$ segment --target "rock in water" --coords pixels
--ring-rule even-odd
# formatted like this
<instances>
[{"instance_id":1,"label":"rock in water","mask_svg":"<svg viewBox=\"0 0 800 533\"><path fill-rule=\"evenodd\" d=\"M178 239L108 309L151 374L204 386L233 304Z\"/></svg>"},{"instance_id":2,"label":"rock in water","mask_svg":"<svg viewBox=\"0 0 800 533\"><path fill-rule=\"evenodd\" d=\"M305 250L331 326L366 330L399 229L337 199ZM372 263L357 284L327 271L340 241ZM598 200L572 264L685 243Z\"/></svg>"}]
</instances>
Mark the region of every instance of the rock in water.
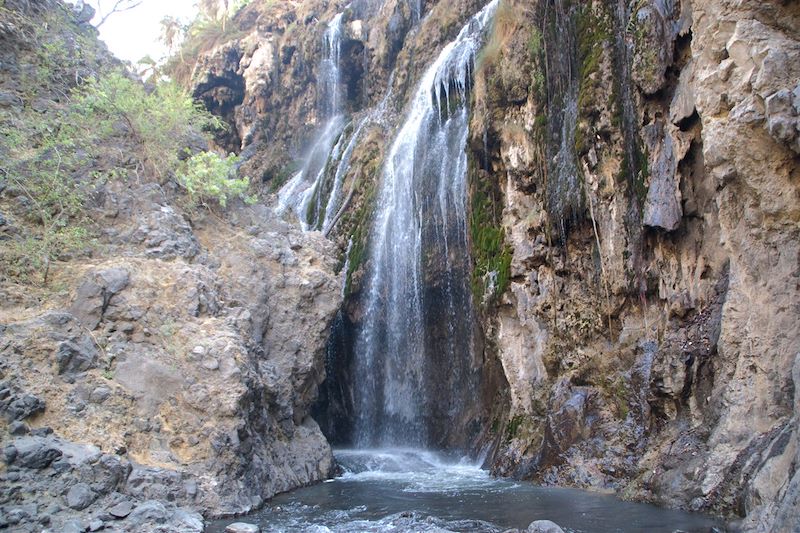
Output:
<instances>
[{"instance_id":1,"label":"rock in water","mask_svg":"<svg viewBox=\"0 0 800 533\"><path fill-rule=\"evenodd\" d=\"M261 528L257 525L242 522L238 522L228 525L225 530L225 533L261 533Z\"/></svg>"},{"instance_id":2,"label":"rock in water","mask_svg":"<svg viewBox=\"0 0 800 533\"><path fill-rule=\"evenodd\" d=\"M564 530L559 526L553 522L548 520L538 520L533 522L529 525L527 529L527 533L564 533Z\"/></svg>"}]
</instances>

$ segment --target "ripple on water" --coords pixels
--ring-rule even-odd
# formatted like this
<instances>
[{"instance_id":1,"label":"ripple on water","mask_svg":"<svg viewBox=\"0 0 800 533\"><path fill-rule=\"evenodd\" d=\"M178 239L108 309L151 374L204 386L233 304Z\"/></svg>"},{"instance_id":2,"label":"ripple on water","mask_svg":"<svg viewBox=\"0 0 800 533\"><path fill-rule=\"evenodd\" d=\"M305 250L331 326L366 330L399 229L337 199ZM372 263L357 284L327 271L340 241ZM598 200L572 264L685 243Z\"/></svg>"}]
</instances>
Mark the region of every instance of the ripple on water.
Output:
<instances>
[{"instance_id":1,"label":"ripple on water","mask_svg":"<svg viewBox=\"0 0 800 533\"><path fill-rule=\"evenodd\" d=\"M344 473L331 481L275 497L265 509L249 516L246 520L259 523L266 533L292 532L317 533L392 532L396 533L429 532L447 532L498 533L509 528L524 528L534 520L549 519L559 524L568 532L672 533L675 529L691 533L707 533L711 527L723 527L722 523L708 516L663 509L649 505L624 502L612 496L571 489L547 487L493 478L474 461L421 450L405 449L379 449L375 450L340 450L333 452ZM216 521L207 529L211 533L221 533L229 521Z\"/></svg>"}]
</instances>

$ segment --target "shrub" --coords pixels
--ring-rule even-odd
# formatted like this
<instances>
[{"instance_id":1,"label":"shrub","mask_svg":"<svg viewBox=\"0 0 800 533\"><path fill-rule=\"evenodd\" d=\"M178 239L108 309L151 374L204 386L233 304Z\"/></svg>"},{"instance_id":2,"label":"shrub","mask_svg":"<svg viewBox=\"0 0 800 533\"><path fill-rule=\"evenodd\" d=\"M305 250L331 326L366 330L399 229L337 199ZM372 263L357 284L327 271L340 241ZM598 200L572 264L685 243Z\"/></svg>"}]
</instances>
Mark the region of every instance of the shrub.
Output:
<instances>
[{"instance_id":1,"label":"shrub","mask_svg":"<svg viewBox=\"0 0 800 533\"><path fill-rule=\"evenodd\" d=\"M187 160L177 177L177 181L187 192L192 205L214 201L225 207L230 198L240 198L247 203L255 203L255 197L247 194L249 183L249 177L236 178L236 171L238 157L232 154L224 158L213 152L204 151L197 154Z\"/></svg>"},{"instance_id":2,"label":"shrub","mask_svg":"<svg viewBox=\"0 0 800 533\"><path fill-rule=\"evenodd\" d=\"M214 200L224 206L231 197L253 200L245 194L250 180L234 178L235 157L224 158L204 152L182 163L179 156L192 141L203 140L204 130L220 127L221 123L173 83L161 84L148 92L142 84L119 71L96 79L90 79L68 93L62 104L54 104L45 114L25 106L17 117L5 111L0 116L0 176L8 182L8 194L18 198L16 211L29 223L27 234L4 242L0 262L4 274L26 283L33 274L40 274L43 282L47 283L52 262L86 247L91 243L91 222L86 211L86 203L100 184L115 179L123 179L133 173L140 178L174 179L188 192L191 202Z\"/></svg>"},{"instance_id":3,"label":"shrub","mask_svg":"<svg viewBox=\"0 0 800 533\"><path fill-rule=\"evenodd\" d=\"M223 128L223 123L199 104L193 101L183 89L170 82L162 83L148 93L142 84L129 78L119 71L96 80L89 80L77 94L73 104L76 109L85 119L89 119L100 136L106 138L118 134L118 126L121 120L136 144L133 154L138 164L137 171L143 170L149 175L153 175L162 179L178 168L180 152L204 131Z\"/></svg>"}]
</instances>

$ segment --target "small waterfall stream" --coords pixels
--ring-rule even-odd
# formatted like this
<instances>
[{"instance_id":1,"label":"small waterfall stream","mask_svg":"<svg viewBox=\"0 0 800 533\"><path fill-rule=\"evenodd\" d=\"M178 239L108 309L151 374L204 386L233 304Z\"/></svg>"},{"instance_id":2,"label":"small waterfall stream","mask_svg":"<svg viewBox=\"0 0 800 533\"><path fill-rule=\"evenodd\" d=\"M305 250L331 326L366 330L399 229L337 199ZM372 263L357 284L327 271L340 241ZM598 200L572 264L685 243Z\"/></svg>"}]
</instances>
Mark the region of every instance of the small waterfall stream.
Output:
<instances>
[{"instance_id":1,"label":"small waterfall stream","mask_svg":"<svg viewBox=\"0 0 800 533\"><path fill-rule=\"evenodd\" d=\"M354 440L359 447L392 445L427 446L440 444L441 438L436 426L452 423L467 409L473 340L471 291L469 285L469 248L467 234L467 170L468 98L475 58L499 0L493 0L463 27L455 40L447 45L423 75L404 122L385 159L374 224L370 240L371 251L365 291L365 318L356 335L354 399L355 417Z\"/></svg>"},{"instance_id":2,"label":"small waterfall stream","mask_svg":"<svg viewBox=\"0 0 800 533\"><path fill-rule=\"evenodd\" d=\"M323 189L331 160L340 160L344 150L345 132L348 124L341 110L341 72L340 65L342 45L344 12L340 12L333 18L323 36L324 55L319 68L318 91L320 95L319 110L321 115L327 118L325 125L313 143L301 170L287 182L278 194L278 209L281 213L291 208L299 220L304 230L319 229L327 215L327 207L324 203L327 195Z\"/></svg>"}]
</instances>

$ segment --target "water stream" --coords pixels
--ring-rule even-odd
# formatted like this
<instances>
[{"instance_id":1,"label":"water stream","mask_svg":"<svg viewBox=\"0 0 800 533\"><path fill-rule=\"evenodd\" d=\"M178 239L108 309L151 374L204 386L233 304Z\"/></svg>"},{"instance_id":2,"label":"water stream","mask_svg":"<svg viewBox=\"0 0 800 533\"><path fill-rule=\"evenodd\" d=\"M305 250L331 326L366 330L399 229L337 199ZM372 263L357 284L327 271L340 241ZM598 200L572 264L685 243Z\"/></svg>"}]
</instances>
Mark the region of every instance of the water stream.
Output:
<instances>
[{"instance_id":1,"label":"water stream","mask_svg":"<svg viewBox=\"0 0 800 533\"><path fill-rule=\"evenodd\" d=\"M323 58L319 66L318 87L320 115L326 119L325 124L313 142L300 171L291 178L280 190L278 196L278 212L284 212L291 209L297 217L304 230L320 229L326 219L327 209L326 201L329 197L331 183L326 179L330 173L331 161L341 161L347 143L345 139L346 129L349 124L341 110L341 70L340 66L342 45L344 12L337 14L330 22L323 36Z\"/></svg>"},{"instance_id":2,"label":"water stream","mask_svg":"<svg viewBox=\"0 0 800 533\"><path fill-rule=\"evenodd\" d=\"M354 351L355 365L354 401L355 419L353 441L359 446L442 446L446 436L441 426L458 422L475 400L473 367L473 322L469 270L469 248L467 234L467 170L468 98L475 58L498 2L494 0L466 23L455 40L447 44L422 77L404 121L386 157L376 207L376 217L370 239L370 261L365 285L364 320L357 332Z\"/></svg>"}]
</instances>

